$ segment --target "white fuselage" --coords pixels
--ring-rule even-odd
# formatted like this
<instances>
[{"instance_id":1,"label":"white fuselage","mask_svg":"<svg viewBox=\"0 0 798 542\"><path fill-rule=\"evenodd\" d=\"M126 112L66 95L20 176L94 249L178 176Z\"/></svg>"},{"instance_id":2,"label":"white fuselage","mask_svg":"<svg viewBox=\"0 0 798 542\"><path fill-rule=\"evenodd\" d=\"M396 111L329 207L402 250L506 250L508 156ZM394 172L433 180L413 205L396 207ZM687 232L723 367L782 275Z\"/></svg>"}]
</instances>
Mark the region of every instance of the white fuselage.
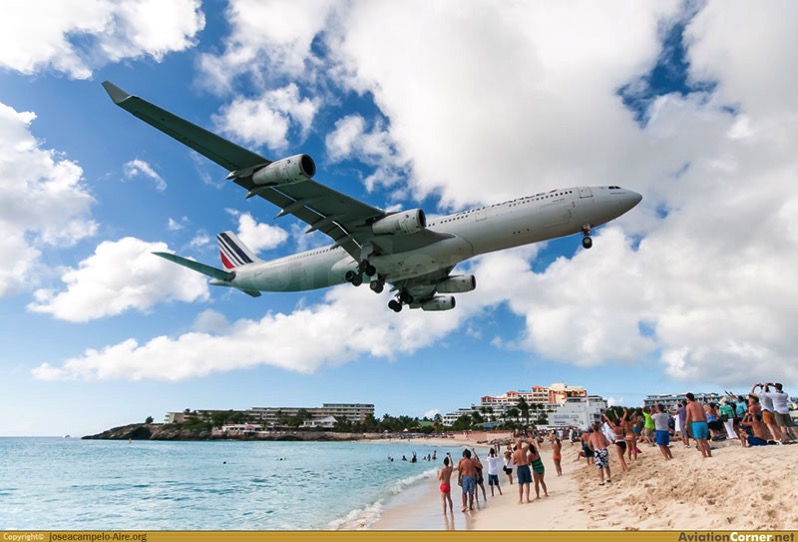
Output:
<instances>
[{"instance_id":1,"label":"white fuselage","mask_svg":"<svg viewBox=\"0 0 798 542\"><path fill-rule=\"evenodd\" d=\"M430 220L427 226L428 230L452 236L422 248L388 255L375 254L368 259L389 284L450 268L469 258L482 254L579 233L588 228L599 226L622 215L642 200L640 194L617 187L600 186L596 187L577 187L543 193ZM254 263L235 268L236 278L226 285L248 290L283 292L311 290L344 283L346 272L357 268L356 260L340 247L328 247L308 251L270 261Z\"/></svg>"}]
</instances>

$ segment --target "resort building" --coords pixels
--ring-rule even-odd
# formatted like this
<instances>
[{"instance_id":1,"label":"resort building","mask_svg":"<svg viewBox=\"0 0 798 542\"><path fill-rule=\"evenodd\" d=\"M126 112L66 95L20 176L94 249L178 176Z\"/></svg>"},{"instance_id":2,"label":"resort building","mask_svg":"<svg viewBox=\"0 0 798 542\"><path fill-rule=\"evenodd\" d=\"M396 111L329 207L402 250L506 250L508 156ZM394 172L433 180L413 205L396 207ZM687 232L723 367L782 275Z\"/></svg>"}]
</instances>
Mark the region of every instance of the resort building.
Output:
<instances>
[{"instance_id":1,"label":"resort building","mask_svg":"<svg viewBox=\"0 0 798 542\"><path fill-rule=\"evenodd\" d=\"M686 392L678 394L670 394L648 395L644 400L644 406L655 406L659 403L664 405L666 412L678 407L682 400L686 400ZM693 392L696 401L703 403L718 403L723 396L715 392L708 393L698 392Z\"/></svg>"},{"instance_id":2,"label":"resort building","mask_svg":"<svg viewBox=\"0 0 798 542\"><path fill-rule=\"evenodd\" d=\"M191 418L210 419L214 414L223 413L227 414L236 413L243 415L246 420L253 421L258 420L264 427L271 427L284 425L290 420L301 417L303 426L316 427L332 427L337 420L348 420L354 422L364 422L368 416L374 417L375 408L373 404L349 403L325 403L320 407L255 407L245 410L202 410L166 413L164 423L182 423Z\"/></svg>"},{"instance_id":3,"label":"resort building","mask_svg":"<svg viewBox=\"0 0 798 542\"><path fill-rule=\"evenodd\" d=\"M253 407L245 412L252 417L260 420L267 426L281 425L288 419L293 418L305 412L311 417L306 421L317 420L332 417L338 420L348 420L352 422L364 422L367 416L374 416L375 408L373 404L350 403L325 403L320 407Z\"/></svg>"},{"instance_id":4,"label":"resort building","mask_svg":"<svg viewBox=\"0 0 798 542\"><path fill-rule=\"evenodd\" d=\"M473 412L479 412L487 423L500 421L508 417L508 411L517 408L522 398L530 407L530 418L535 419L541 411L545 412L550 421L553 414L555 413L571 399L588 399L586 388L579 386L569 386L564 383L554 383L547 387L536 385L527 390L512 390L498 396L485 395L480 398L479 404L473 404L467 408L461 408L442 416L444 425L450 426L459 418L464 415L469 415ZM593 401L588 408L592 413ZM584 417L591 418L586 413Z\"/></svg>"}]
</instances>

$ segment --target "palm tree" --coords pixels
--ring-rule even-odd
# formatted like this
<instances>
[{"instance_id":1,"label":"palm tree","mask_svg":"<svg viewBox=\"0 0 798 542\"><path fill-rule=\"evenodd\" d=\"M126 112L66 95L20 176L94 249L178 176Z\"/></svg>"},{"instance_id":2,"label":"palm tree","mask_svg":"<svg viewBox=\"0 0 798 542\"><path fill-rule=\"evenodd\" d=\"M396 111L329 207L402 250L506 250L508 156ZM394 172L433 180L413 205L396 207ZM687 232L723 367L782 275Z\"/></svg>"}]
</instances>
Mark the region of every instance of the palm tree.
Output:
<instances>
[{"instance_id":1,"label":"palm tree","mask_svg":"<svg viewBox=\"0 0 798 542\"><path fill-rule=\"evenodd\" d=\"M517 407L520 412L523 416L525 420L525 425L528 426L529 424L529 416L530 406L522 396L517 403Z\"/></svg>"}]
</instances>

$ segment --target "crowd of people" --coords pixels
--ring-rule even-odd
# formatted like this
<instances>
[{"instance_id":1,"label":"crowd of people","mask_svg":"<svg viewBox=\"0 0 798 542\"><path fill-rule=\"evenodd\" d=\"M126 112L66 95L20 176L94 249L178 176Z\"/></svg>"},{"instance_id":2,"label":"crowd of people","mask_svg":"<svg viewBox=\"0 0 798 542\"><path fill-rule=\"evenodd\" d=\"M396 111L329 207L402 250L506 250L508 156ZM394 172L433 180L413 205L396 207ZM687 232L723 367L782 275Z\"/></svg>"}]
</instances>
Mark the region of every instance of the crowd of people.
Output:
<instances>
[{"instance_id":1,"label":"crowd of people","mask_svg":"<svg viewBox=\"0 0 798 542\"><path fill-rule=\"evenodd\" d=\"M756 383L746 397L728 392L717 402L702 403L691 393L670 411L662 404L632 410L615 407L602 413L601 420L582 431L570 427L547 433L535 431L530 434L524 433L507 446L503 453L498 446L490 448L487 458L487 478L492 498L497 491L502 496L500 481L502 471L510 485L518 485L518 504L531 503L530 493L533 483L536 500L548 495L544 466L541 460L541 444L547 439L550 444L553 464L558 475L562 475L562 441L582 444L576 461L584 460L597 468L599 485L612 484L610 453L614 448L622 472L626 472L642 451L641 446L657 447L665 462L673 459L671 439L689 448L694 447L706 458L712 457L713 442L724 440L738 441L744 447L798 443L798 429L789 414L789 397L780 383ZM443 467L438 473L444 513L452 512L451 478L457 469L457 484L462 490L462 512L473 510L480 498L487 500L483 474L484 467L475 448L464 450L457 464L448 453Z\"/></svg>"}]
</instances>

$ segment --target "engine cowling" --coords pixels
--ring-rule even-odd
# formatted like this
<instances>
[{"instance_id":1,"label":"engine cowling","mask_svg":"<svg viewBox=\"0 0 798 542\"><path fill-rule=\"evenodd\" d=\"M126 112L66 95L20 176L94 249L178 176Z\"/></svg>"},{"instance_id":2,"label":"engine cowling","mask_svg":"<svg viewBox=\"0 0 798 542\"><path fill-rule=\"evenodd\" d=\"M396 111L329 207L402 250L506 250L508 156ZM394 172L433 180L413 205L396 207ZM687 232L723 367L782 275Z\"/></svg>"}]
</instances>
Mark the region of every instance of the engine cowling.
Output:
<instances>
[{"instance_id":1,"label":"engine cowling","mask_svg":"<svg viewBox=\"0 0 798 542\"><path fill-rule=\"evenodd\" d=\"M439 293L457 293L468 292L474 290L476 286L476 280L474 275L457 275L455 276L451 276L435 285Z\"/></svg>"},{"instance_id":2,"label":"engine cowling","mask_svg":"<svg viewBox=\"0 0 798 542\"><path fill-rule=\"evenodd\" d=\"M375 235L404 234L416 233L426 228L426 217L424 211L420 209L414 209L416 210L404 211L389 215L377 221L372 224L372 230Z\"/></svg>"},{"instance_id":3,"label":"engine cowling","mask_svg":"<svg viewBox=\"0 0 798 542\"><path fill-rule=\"evenodd\" d=\"M428 300L421 304L421 309L425 311L439 311L450 310L454 308L456 304L454 296L434 296L432 299Z\"/></svg>"},{"instance_id":4,"label":"engine cowling","mask_svg":"<svg viewBox=\"0 0 798 542\"><path fill-rule=\"evenodd\" d=\"M252 179L253 183L259 186L270 186L295 183L312 178L316 170L315 164L312 158L306 154L300 154L273 162L267 166L254 172Z\"/></svg>"}]
</instances>

